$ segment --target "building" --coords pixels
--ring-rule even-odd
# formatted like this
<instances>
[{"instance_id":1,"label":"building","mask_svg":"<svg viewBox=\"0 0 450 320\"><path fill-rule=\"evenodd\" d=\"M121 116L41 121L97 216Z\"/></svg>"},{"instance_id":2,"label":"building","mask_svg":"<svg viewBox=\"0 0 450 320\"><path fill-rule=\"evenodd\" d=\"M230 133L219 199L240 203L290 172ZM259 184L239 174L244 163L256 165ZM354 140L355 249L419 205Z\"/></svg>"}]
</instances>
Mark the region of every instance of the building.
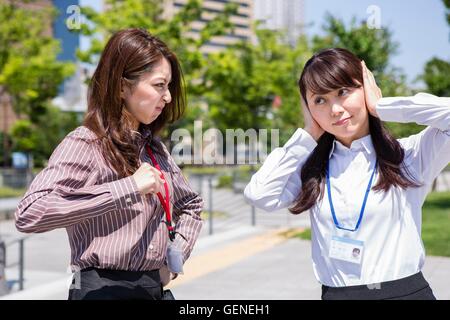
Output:
<instances>
[{"instance_id":1,"label":"building","mask_svg":"<svg viewBox=\"0 0 450 320\"><path fill-rule=\"evenodd\" d=\"M86 79L89 75L88 68L79 62L76 56L76 50L80 48L81 36L76 29L81 26L76 25L77 19L76 15L79 14L80 1L76 0L52 0L53 5L58 11L58 15L53 24L52 28L54 37L60 40L62 50L58 56L59 60L72 62L76 64L76 69L75 74L64 82L61 86L59 95L52 101L54 105L64 111L77 112L81 115L86 111L87 97L87 90Z\"/></svg>"},{"instance_id":2,"label":"building","mask_svg":"<svg viewBox=\"0 0 450 320\"><path fill-rule=\"evenodd\" d=\"M304 5L304 0L254 0L254 19L261 22L261 27L273 30L282 30L286 31L289 43L295 44L300 34L303 34L303 27L305 19L304 12L305 12Z\"/></svg>"},{"instance_id":3,"label":"building","mask_svg":"<svg viewBox=\"0 0 450 320\"><path fill-rule=\"evenodd\" d=\"M202 52L207 53L220 51L229 45L244 40L252 41L254 37L252 30L253 14L254 10L253 5L254 0L203 0L202 8L203 10L202 15L200 20L196 21L191 24L191 30L187 35L194 38L199 37L200 32L207 22L213 19L219 13L223 11L226 4L233 1L239 5L237 14L232 16L230 20L234 25L234 31L226 35L213 37L207 44L202 47ZM164 14L166 18L170 18L188 2L188 0L166 0L164 4Z\"/></svg>"},{"instance_id":4,"label":"building","mask_svg":"<svg viewBox=\"0 0 450 320\"><path fill-rule=\"evenodd\" d=\"M79 33L71 31L69 27L66 19L76 13L72 8L75 6L80 6L80 1L76 0L53 0L53 6L58 10L58 14L53 24L53 33L54 37L61 40L61 48L62 50L58 57L59 60L66 61L71 61L75 62L77 59L75 54L80 45L80 37Z\"/></svg>"}]
</instances>

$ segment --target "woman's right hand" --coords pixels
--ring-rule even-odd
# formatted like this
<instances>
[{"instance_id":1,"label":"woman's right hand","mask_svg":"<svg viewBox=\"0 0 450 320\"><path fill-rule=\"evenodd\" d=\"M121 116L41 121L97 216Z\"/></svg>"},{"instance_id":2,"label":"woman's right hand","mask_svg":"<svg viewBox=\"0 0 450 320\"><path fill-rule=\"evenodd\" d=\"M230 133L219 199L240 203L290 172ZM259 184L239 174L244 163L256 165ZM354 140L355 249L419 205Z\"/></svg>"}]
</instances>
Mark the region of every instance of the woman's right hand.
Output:
<instances>
[{"instance_id":1,"label":"woman's right hand","mask_svg":"<svg viewBox=\"0 0 450 320\"><path fill-rule=\"evenodd\" d=\"M161 177L161 173L155 168L145 161L137 170L133 175L133 177L137 185L139 192L143 195L150 193L155 194L162 191L164 185L164 181Z\"/></svg>"},{"instance_id":2,"label":"woman's right hand","mask_svg":"<svg viewBox=\"0 0 450 320\"><path fill-rule=\"evenodd\" d=\"M323 134L325 132L320 126L313 118L309 109L306 103L302 97L301 101L304 118L305 125L304 130L308 132L314 139L316 143Z\"/></svg>"}]
</instances>

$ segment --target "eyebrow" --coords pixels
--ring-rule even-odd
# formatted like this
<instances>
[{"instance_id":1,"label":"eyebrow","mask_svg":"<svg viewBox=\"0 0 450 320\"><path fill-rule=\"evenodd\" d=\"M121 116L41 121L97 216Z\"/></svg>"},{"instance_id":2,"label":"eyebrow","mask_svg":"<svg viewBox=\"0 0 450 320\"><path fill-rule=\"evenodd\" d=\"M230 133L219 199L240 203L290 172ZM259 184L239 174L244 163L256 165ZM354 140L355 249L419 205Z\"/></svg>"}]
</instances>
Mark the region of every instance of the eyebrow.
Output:
<instances>
[{"instance_id":1,"label":"eyebrow","mask_svg":"<svg viewBox=\"0 0 450 320\"><path fill-rule=\"evenodd\" d=\"M165 77L161 75L159 75L152 79L153 80L157 80L161 79L165 81L167 81ZM170 83L172 79L171 79L167 82Z\"/></svg>"},{"instance_id":2,"label":"eyebrow","mask_svg":"<svg viewBox=\"0 0 450 320\"><path fill-rule=\"evenodd\" d=\"M310 99L314 98L312 97L319 95L317 93L313 93L310 95Z\"/></svg>"}]
</instances>

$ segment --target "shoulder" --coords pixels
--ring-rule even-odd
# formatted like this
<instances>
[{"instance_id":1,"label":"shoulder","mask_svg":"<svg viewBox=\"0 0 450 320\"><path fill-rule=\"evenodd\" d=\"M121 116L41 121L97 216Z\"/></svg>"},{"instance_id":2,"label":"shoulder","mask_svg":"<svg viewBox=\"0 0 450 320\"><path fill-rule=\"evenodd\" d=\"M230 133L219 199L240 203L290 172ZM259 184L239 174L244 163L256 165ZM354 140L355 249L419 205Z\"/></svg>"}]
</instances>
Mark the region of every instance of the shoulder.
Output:
<instances>
[{"instance_id":1,"label":"shoulder","mask_svg":"<svg viewBox=\"0 0 450 320\"><path fill-rule=\"evenodd\" d=\"M75 156L84 155L87 153L92 153L94 147L95 149L96 147L94 143L98 139L95 133L86 127L84 126L79 126L72 131L67 134L64 138L58 145L54 151L54 154L70 155Z\"/></svg>"},{"instance_id":2,"label":"shoulder","mask_svg":"<svg viewBox=\"0 0 450 320\"><path fill-rule=\"evenodd\" d=\"M93 142L97 140L98 140L98 138L96 134L91 130L85 126L79 126L72 131L68 134L67 134L66 138L78 139L83 140L87 142Z\"/></svg>"},{"instance_id":3,"label":"shoulder","mask_svg":"<svg viewBox=\"0 0 450 320\"><path fill-rule=\"evenodd\" d=\"M172 157L170 152L165 144L160 137L154 137L151 143L152 144L152 148L156 151L157 160L162 162L160 164L163 169L169 171L176 171L176 172L180 171L180 169L177 165Z\"/></svg>"}]
</instances>

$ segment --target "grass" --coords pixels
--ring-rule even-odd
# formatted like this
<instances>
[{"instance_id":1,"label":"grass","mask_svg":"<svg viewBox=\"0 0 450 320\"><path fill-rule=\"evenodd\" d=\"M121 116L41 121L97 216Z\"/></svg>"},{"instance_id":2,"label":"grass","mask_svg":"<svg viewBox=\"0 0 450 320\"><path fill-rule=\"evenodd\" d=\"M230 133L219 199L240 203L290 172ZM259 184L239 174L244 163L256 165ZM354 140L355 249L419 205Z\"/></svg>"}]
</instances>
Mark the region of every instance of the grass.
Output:
<instances>
[{"instance_id":1,"label":"grass","mask_svg":"<svg viewBox=\"0 0 450 320\"><path fill-rule=\"evenodd\" d=\"M234 170L240 176L245 176L249 175L251 170L252 166L248 165L241 165L237 166L229 165L230 166L224 165L219 166L186 166L183 168L183 172L188 175L191 174L208 175L227 174L231 174ZM255 172L259 169L260 165L253 165L253 169Z\"/></svg>"},{"instance_id":2,"label":"grass","mask_svg":"<svg viewBox=\"0 0 450 320\"><path fill-rule=\"evenodd\" d=\"M213 211L213 216L212 214L213 219L219 218L217 219L219 219L227 217L227 214L223 212L219 211ZM206 210L201 213L201 218L204 220L208 220L210 216L209 211L206 211Z\"/></svg>"},{"instance_id":3,"label":"grass","mask_svg":"<svg viewBox=\"0 0 450 320\"><path fill-rule=\"evenodd\" d=\"M25 194L26 190L25 188L21 189L17 189L6 187L0 187L0 198L19 197L21 197Z\"/></svg>"},{"instance_id":4,"label":"grass","mask_svg":"<svg viewBox=\"0 0 450 320\"><path fill-rule=\"evenodd\" d=\"M233 189L235 182L241 183L250 181L252 174L258 170L260 166L256 165L240 165L238 166L215 166L203 167L187 166L183 169L183 173L188 176L199 175L204 176L205 179L207 175L212 175L219 179L216 188L220 189L222 188Z\"/></svg>"},{"instance_id":5,"label":"grass","mask_svg":"<svg viewBox=\"0 0 450 320\"><path fill-rule=\"evenodd\" d=\"M422 237L425 247L427 255L436 256L443 256L450 257L450 192L435 192L430 194L429 194L423 207L422 232ZM298 232L291 236L306 240L311 240L311 230L306 228L303 232Z\"/></svg>"},{"instance_id":6,"label":"grass","mask_svg":"<svg viewBox=\"0 0 450 320\"><path fill-rule=\"evenodd\" d=\"M450 192L442 192L438 193L433 193L428 196L423 208L422 238L425 246L427 255L445 256L450 257Z\"/></svg>"}]
</instances>

